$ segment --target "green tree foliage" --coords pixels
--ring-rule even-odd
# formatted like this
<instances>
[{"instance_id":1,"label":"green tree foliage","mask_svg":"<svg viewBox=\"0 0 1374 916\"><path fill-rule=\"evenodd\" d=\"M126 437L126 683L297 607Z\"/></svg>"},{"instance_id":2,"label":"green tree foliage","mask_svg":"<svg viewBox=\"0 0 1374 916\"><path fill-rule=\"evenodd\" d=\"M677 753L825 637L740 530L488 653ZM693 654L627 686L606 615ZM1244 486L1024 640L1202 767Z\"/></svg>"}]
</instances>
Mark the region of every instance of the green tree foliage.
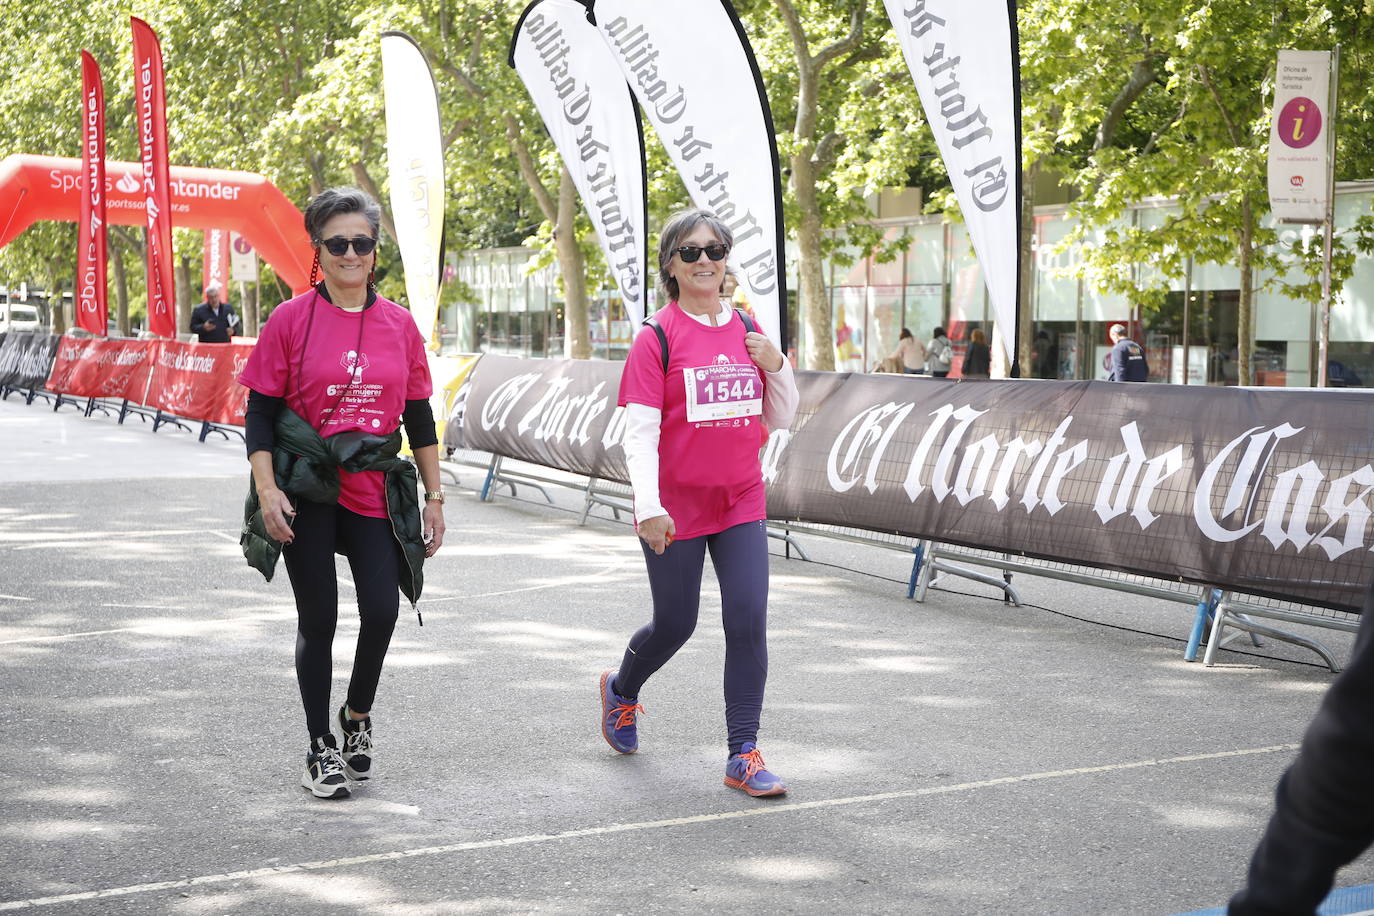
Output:
<instances>
[{"instance_id":1,"label":"green tree foliage","mask_svg":"<svg viewBox=\"0 0 1374 916\"><path fill-rule=\"evenodd\" d=\"M1042 167L1059 174L1077 193L1071 212L1081 220L1072 241L1085 242L1085 279L1096 288L1129 296L1148 310L1161 306L1170 279L1182 276L1189 259L1237 267L1241 276L1238 342L1240 379L1250 380L1254 277L1285 275L1275 230L1267 219L1266 165L1277 52L1281 49L1327 49L1343 44L1340 103L1336 111L1337 179L1374 175L1374 127L1369 110L1374 91L1370 49L1374 28L1370 2L1351 5L1313 0L1286 0L1261 11L1245 5L1157 0L1139 4L1104 3L1099 0L1036 0L1022 8L1023 72L1027 79L1027 158L1031 169ZM1130 204L1151 197L1175 198L1179 207L1156 226L1127 225L1122 219ZM1305 248L1298 254L1309 279L1286 285L1287 290L1311 297L1319 259ZM1369 244L1358 237L1337 247L1336 282L1346 279L1354 266L1349 244Z\"/></svg>"}]
</instances>

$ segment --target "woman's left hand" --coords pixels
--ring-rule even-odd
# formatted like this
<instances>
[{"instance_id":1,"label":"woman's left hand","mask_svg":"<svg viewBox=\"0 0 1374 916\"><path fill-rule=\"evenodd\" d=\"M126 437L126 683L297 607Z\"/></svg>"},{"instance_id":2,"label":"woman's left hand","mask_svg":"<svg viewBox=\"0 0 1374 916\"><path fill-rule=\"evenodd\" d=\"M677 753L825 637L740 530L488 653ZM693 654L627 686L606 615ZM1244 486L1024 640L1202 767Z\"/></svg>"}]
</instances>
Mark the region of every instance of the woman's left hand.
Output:
<instances>
[{"instance_id":1,"label":"woman's left hand","mask_svg":"<svg viewBox=\"0 0 1374 916\"><path fill-rule=\"evenodd\" d=\"M747 332L745 342L750 357L755 365L767 372L776 372L782 369L784 360L781 353L771 340L764 334L757 332Z\"/></svg>"},{"instance_id":2,"label":"woman's left hand","mask_svg":"<svg viewBox=\"0 0 1374 916\"><path fill-rule=\"evenodd\" d=\"M442 544L444 534L446 529L442 503L437 500L427 500L422 511L422 530L426 557L432 557Z\"/></svg>"}]
</instances>

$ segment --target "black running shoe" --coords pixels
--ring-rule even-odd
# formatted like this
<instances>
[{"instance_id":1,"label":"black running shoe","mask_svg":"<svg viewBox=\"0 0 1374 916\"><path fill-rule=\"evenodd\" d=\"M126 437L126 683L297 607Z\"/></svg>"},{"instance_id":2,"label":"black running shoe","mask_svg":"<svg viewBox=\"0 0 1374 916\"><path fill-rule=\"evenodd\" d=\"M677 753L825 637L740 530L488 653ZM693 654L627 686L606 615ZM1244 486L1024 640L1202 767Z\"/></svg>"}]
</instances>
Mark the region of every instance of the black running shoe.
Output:
<instances>
[{"instance_id":1,"label":"black running shoe","mask_svg":"<svg viewBox=\"0 0 1374 916\"><path fill-rule=\"evenodd\" d=\"M353 720L348 716L346 704L340 708L338 715L344 741L341 755L345 772L349 778L361 781L369 779L373 772L372 747L372 730L370 716L360 721Z\"/></svg>"},{"instance_id":2,"label":"black running shoe","mask_svg":"<svg viewBox=\"0 0 1374 916\"><path fill-rule=\"evenodd\" d=\"M306 761L306 768L300 784L318 798L337 799L347 798L350 794L344 772L344 764L339 754L337 743L333 735L329 734L313 740Z\"/></svg>"}]
</instances>

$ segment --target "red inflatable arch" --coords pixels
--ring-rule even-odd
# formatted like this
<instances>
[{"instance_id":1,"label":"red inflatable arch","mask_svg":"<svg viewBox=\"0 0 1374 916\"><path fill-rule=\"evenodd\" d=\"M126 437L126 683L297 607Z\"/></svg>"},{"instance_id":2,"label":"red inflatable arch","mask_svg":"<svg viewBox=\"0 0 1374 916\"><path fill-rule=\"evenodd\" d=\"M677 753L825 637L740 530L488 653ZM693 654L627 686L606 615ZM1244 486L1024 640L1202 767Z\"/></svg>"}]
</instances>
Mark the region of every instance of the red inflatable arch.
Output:
<instances>
[{"instance_id":1,"label":"red inflatable arch","mask_svg":"<svg viewBox=\"0 0 1374 916\"><path fill-rule=\"evenodd\" d=\"M243 235L295 294L307 290L313 253L302 219L302 212L264 177L255 173L174 166L170 168L172 224L184 228L233 230ZM38 220L76 221L79 217L79 193L84 184L81 159L15 154L0 161L0 248L7 244ZM112 224L144 225L145 199L140 195L141 164L106 160L107 221ZM192 261L199 264L199 252Z\"/></svg>"}]
</instances>

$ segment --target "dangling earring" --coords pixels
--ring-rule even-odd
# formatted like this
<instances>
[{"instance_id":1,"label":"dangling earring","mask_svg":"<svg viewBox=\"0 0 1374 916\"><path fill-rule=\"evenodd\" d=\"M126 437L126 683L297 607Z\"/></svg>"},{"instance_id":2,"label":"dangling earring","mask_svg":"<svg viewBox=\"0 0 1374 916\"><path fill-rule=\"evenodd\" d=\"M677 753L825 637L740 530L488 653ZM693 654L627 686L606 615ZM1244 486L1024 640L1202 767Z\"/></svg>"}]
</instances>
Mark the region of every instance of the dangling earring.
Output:
<instances>
[{"instance_id":1,"label":"dangling earring","mask_svg":"<svg viewBox=\"0 0 1374 916\"><path fill-rule=\"evenodd\" d=\"M376 288L375 273L375 266L376 262L375 258L373 264L369 271L367 282L368 289L375 292Z\"/></svg>"},{"instance_id":2,"label":"dangling earring","mask_svg":"<svg viewBox=\"0 0 1374 916\"><path fill-rule=\"evenodd\" d=\"M320 268L319 250L317 248L315 251L310 275L309 284L312 288L316 285Z\"/></svg>"}]
</instances>

